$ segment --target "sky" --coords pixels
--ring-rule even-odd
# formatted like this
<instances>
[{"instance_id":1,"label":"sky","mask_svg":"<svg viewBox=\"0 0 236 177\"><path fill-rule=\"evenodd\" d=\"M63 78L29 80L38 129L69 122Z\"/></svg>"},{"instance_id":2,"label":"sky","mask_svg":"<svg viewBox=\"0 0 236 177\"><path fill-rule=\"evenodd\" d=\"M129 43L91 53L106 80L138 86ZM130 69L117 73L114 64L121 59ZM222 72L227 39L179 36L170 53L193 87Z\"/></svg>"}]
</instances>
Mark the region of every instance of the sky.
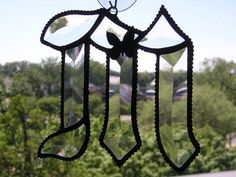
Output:
<instances>
[{"instance_id":1,"label":"sky","mask_svg":"<svg viewBox=\"0 0 236 177\"><path fill-rule=\"evenodd\" d=\"M194 46L194 69L199 70L201 65L199 64L206 58L220 57L229 61L234 60L236 63L236 19L236 0L183 0L179 1L175 0L137 0L135 4L129 9L123 12L117 13L120 20L138 29L145 30L151 23L158 12L161 5L164 5L180 28L192 39ZM0 0L1 3L0 8L0 64L3 64L7 62L26 60L32 62L40 62L41 60L50 56L59 56L60 54L51 48L40 43L40 35L45 25L51 17L63 11L70 10L94 10L102 7L97 0L42 0L38 1L26 0Z\"/></svg>"}]
</instances>

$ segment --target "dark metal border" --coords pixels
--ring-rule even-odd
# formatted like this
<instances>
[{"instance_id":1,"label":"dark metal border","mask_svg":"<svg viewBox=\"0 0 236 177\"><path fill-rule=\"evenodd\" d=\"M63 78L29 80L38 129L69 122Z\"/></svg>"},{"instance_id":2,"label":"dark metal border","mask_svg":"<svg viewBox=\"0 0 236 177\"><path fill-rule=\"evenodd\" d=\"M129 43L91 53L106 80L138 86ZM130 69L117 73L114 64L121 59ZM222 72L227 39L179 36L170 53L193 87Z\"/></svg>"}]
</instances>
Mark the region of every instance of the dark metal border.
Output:
<instances>
[{"instance_id":1,"label":"dark metal border","mask_svg":"<svg viewBox=\"0 0 236 177\"><path fill-rule=\"evenodd\" d=\"M155 94L156 92L155 101L155 124L157 143L161 152L163 157L166 161L175 171L180 172L184 171L189 165L196 157L200 151L200 146L195 137L193 132L192 121L192 76L193 70L192 72L193 64L193 45L191 40L177 25L164 7L165 6L162 6L156 18L153 23L148 30L152 30L150 29L156 24L162 14L164 16L170 25L185 41L179 45L163 49L156 50L150 49L146 49L151 52L155 53L157 57L156 69L155 86ZM159 119L160 121L159 114L159 89L158 85L159 81L159 59L160 55L161 55L175 52L185 47L186 47L188 51L187 58L187 85L188 89L187 104L187 128L190 140L194 146L195 150L186 162L181 166L180 167L174 164L168 156L165 151L161 140L160 134Z\"/></svg>"}]
</instances>

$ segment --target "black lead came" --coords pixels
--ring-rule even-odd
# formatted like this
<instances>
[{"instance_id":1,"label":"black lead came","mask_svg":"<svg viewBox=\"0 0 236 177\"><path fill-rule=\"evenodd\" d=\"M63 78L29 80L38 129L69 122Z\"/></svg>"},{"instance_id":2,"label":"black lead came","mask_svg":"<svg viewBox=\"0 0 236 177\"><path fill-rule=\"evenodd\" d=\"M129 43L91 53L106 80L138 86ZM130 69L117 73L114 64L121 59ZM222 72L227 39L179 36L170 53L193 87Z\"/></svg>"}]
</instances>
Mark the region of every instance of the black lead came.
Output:
<instances>
[{"instance_id":1,"label":"black lead came","mask_svg":"<svg viewBox=\"0 0 236 177\"><path fill-rule=\"evenodd\" d=\"M141 140L138 129L137 116L137 79L139 52L143 51L156 57L155 86L155 127L158 146L164 158L173 169L179 172L184 170L195 158L199 152L200 148L198 143L194 136L192 128L192 74L193 52L193 45L190 38L180 29L170 16L163 5L156 17L150 26L144 31L139 30L125 24L118 19L117 14L112 14L109 9L104 8L92 11L84 11L76 10L63 12L53 17L46 25L41 36L41 42L46 45L61 52L62 56L61 79L61 124L59 130L45 138L38 150L38 156L42 158L49 157L70 161L79 158L86 151L90 136L90 119L88 110L89 96L89 63L91 50L91 46L95 47L106 54L106 93L104 123L100 138L99 139L101 146L105 148L112 157L118 166L122 166L141 146ZM92 23L86 21L87 30L82 31L80 35L76 38L66 40L59 45L54 38L47 38L48 31L51 25L61 18L65 18L71 15L76 15L80 18L90 17L94 17ZM160 18L165 18L169 25L182 40L176 44L163 47L159 47L147 45L141 41L148 36L159 22ZM183 55L186 56L186 82L183 88L174 89L173 82L169 82L169 88L162 88L160 80L162 75L168 71L170 76L174 75L174 70L175 66ZM125 104L131 108L123 114L120 109L115 113L111 111L112 106L110 98L116 98L110 93L111 87L111 81L110 68L111 62L118 62L120 69L120 74L119 79L120 85L116 88L118 100L117 104ZM113 47L108 47L99 43L94 40L93 35L104 20L108 20L115 25L125 31L122 42L113 32L107 30L105 39ZM180 100L183 100L186 104L185 109L185 121L181 124L186 126L180 126L173 121L172 106ZM81 78L79 84L75 78L67 79L67 67L77 68ZM131 68L130 72L132 77L127 82L122 76L122 69L125 64L130 64ZM82 103L82 115L78 114L75 107L67 105L71 97L73 101ZM175 138L174 130L181 129L181 127L185 130L180 139ZM167 102L169 106L166 113L162 113L162 105ZM131 90L129 95L124 96L122 89ZM68 56L73 60L72 65L66 63ZM81 62L75 63L78 55L82 56ZM163 63L168 66L168 70L162 70ZM172 136L166 137L168 131ZM170 120L163 123L164 118ZM170 148L175 148L175 154ZM186 94L179 94L186 90ZM80 96L75 97L74 93ZM72 34L76 37L76 32ZM185 156L180 156L181 152ZM58 142L64 142L59 145Z\"/></svg>"}]
</instances>

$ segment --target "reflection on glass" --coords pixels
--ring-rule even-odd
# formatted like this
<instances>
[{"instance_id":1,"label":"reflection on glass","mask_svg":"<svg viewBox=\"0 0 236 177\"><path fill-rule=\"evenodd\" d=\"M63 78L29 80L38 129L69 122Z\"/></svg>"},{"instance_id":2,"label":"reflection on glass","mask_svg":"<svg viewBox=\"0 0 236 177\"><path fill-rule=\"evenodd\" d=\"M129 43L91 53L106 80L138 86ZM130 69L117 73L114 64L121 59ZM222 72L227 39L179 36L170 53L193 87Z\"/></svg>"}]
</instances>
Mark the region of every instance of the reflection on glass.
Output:
<instances>
[{"instance_id":1,"label":"reflection on glass","mask_svg":"<svg viewBox=\"0 0 236 177\"><path fill-rule=\"evenodd\" d=\"M132 86L132 67L133 63L132 59L125 56L119 56L119 62L115 60L110 60L110 72L109 97L109 121L104 140L104 142L114 154L118 159L122 159L136 144L135 138L133 132L131 117L131 108Z\"/></svg>"},{"instance_id":2,"label":"reflection on glass","mask_svg":"<svg viewBox=\"0 0 236 177\"><path fill-rule=\"evenodd\" d=\"M82 126L81 127L63 134L58 135L50 139L50 141L46 141L48 142L44 145L42 152L45 154L56 154L56 155L69 158L72 157L78 153L84 141L85 135L85 128L86 127Z\"/></svg>"},{"instance_id":3,"label":"reflection on glass","mask_svg":"<svg viewBox=\"0 0 236 177\"><path fill-rule=\"evenodd\" d=\"M84 53L82 49L82 45L66 51L65 62L64 83L64 127L68 127L73 125L79 121L83 116L83 101L84 79Z\"/></svg>"},{"instance_id":4,"label":"reflection on glass","mask_svg":"<svg viewBox=\"0 0 236 177\"><path fill-rule=\"evenodd\" d=\"M59 30L67 26L68 22L67 18L65 17L61 17L57 19L52 23L51 24L49 28L50 33L54 33Z\"/></svg>"},{"instance_id":5,"label":"reflection on glass","mask_svg":"<svg viewBox=\"0 0 236 177\"><path fill-rule=\"evenodd\" d=\"M67 45L78 40L84 36L91 28L94 24L97 19L98 15L67 15L57 19L53 22L50 25L45 35L44 40L54 45L58 46L62 46Z\"/></svg>"},{"instance_id":6,"label":"reflection on glass","mask_svg":"<svg viewBox=\"0 0 236 177\"><path fill-rule=\"evenodd\" d=\"M184 164L192 154L195 150L189 138L187 127L187 96L188 92L187 83L187 63L186 65L187 57L187 53L185 48L171 54L161 55L160 60L159 88L159 105L160 131L161 141L165 151L167 155L172 161L176 166L180 166Z\"/></svg>"}]
</instances>

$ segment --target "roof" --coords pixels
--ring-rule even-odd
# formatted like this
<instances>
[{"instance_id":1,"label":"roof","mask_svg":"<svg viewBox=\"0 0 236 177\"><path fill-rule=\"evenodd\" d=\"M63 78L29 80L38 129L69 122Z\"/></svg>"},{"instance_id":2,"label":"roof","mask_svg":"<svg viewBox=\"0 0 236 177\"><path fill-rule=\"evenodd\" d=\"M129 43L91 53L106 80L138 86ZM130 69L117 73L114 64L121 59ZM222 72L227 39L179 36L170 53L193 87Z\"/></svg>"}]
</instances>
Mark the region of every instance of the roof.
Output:
<instances>
[{"instance_id":1,"label":"roof","mask_svg":"<svg viewBox=\"0 0 236 177\"><path fill-rule=\"evenodd\" d=\"M110 84L115 85L119 85L120 83L120 77L118 76L114 76L110 75Z\"/></svg>"}]
</instances>

